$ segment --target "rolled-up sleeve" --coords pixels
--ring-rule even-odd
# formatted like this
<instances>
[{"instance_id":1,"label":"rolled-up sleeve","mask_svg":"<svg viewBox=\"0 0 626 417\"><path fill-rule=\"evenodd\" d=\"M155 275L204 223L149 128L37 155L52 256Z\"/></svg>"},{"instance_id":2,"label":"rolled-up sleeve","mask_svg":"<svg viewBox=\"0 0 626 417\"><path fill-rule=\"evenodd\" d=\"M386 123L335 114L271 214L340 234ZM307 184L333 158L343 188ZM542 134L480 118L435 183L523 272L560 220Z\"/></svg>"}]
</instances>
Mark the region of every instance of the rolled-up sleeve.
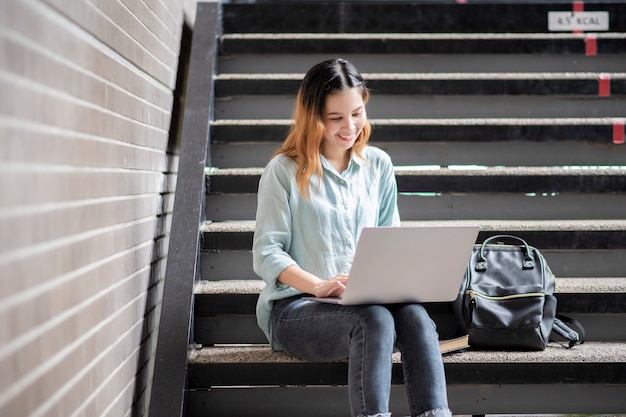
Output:
<instances>
[{"instance_id":1,"label":"rolled-up sleeve","mask_svg":"<svg viewBox=\"0 0 626 417\"><path fill-rule=\"evenodd\" d=\"M277 278L282 271L288 267L296 264L295 260L288 254L292 237L292 222L289 202L291 184L288 171L285 165L279 163L282 158L274 158L266 168L259 182L258 199L256 218L256 226L253 243L253 269L268 285L275 285Z\"/></svg>"},{"instance_id":2,"label":"rolled-up sleeve","mask_svg":"<svg viewBox=\"0 0 626 417\"><path fill-rule=\"evenodd\" d=\"M397 184L393 166L391 160L387 154L383 154L384 156L379 159L380 166L378 171L380 175L379 182L379 194L380 198L378 220L378 226L400 226L400 218L397 203L398 197L397 188Z\"/></svg>"}]
</instances>

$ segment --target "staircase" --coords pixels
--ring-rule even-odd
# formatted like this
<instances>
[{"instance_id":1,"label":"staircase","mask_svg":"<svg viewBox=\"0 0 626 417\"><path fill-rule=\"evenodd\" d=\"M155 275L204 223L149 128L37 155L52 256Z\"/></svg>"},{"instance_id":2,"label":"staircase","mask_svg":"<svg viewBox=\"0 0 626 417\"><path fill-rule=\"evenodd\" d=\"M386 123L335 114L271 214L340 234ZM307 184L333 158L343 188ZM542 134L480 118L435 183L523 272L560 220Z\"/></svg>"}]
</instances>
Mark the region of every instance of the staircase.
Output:
<instances>
[{"instance_id":1,"label":"staircase","mask_svg":"<svg viewBox=\"0 0 626 417\"><path fill-rule=\"evenodd\" d=\"M542 250L557 278L558 311L579 319L586 327L588 343L579 352L610 350L613 359L591 358L593 367L613 371L626 357L626 146L623 142L626 95L626 2L553 3L351 2L223 4L214 89L206 170L205 220L200 227L199 279L195 285L192 341L196 346L189 359L187 416L308 415L348 415L341 368L321 371L308 364L296 364L284 355L271 353L254 319L254 305L263 284L252 271L251 245L255 224L256 192L261 170L287 133L297 88L305 72L314 64L337 55L351 60L362 73L373 93L367 111L374 129L370 142L390 153L396 167L401 218L406 225L471 219L481 225L479 242L496 233L516 234ZM551 389L536 395L532 411L527 404L513 404L505 394L466 390L454 359L446 358L452 409L460 413L616 412L600 405L624 397L626 387L594 400L598 381L581 372L577 376L590 393L577 398L549 368L531 367L519 374L531 383ZM581 11L608 12L609 32L547 31L549 13ZM568 395L568 404L549 398L556 393ZM499 360L487 355L475 360L486 364ZM501 364L491 372L511 373ZM582 361L559 351L573 364ZM511 362L529 361L522 354ZM318 388L283 387L310 384ZM451 320L443 311L437 320ZM205 27L196 25L194 37Z\"/></svg>"}]
</instances>

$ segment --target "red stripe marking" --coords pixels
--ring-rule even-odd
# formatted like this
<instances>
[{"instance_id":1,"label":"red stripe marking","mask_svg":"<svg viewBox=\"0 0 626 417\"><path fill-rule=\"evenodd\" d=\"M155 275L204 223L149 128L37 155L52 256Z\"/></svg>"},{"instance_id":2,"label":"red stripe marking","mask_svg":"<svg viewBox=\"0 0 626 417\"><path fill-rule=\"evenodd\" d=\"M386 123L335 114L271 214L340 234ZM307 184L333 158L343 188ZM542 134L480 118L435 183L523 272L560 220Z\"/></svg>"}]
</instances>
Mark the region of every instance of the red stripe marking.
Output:
<instances>
[{"instance_id":1,"label":"red stripe marking","mask_svg":"<svg viewBox=\"0 0 626 417\"><path fill-rule=\"evenodd\" d=\"M585 52L587 56L593 56L597 55L597 37L593 34L587 34L585 38Z\"/></svg>"},{"instance_id":2,"label":"red stripe marking","mask_svg":"<svg viewBox=\"0 0 626 417\"><path fill-rule=\"evenodd\" d=\"M582 1L574 1L573 4L573 13L582 12L584 11L584 2ZM583 33L583 31L581 30L574 30L573 33Z\"/></svg>"},{"instance_id":3,"label":"red stripe marking","mask_svg":"<svg viewBox=\"0 0 626 417\"><path fill-rule=\"evenodd\" d=\"M616 144L624 144L625 140L624 118L614 118L612 119L613 123L613 143Z\"/></svg>"},{"instance_id":4,"label":"red stripe marking","mask_svg":"<svg viewBox=\"0 0 626 417\"><path fill-rule=\"evenodd\" d=\"M598 78L598 95L602 97L608 97L611 95L610 88L610 82L611 82L609 74L600 74Z\"/></svg>"},{"instance_id":5,"label":"red stripe marking","mask_svg":"<svg viewBox=\"0 0 626 417\"><path fill-rule=\"evenodd\" d=\"M584 2L582 1L574 1L573 4L573 12L583 12L584 10Z\"/></svg>"}]
</instances>

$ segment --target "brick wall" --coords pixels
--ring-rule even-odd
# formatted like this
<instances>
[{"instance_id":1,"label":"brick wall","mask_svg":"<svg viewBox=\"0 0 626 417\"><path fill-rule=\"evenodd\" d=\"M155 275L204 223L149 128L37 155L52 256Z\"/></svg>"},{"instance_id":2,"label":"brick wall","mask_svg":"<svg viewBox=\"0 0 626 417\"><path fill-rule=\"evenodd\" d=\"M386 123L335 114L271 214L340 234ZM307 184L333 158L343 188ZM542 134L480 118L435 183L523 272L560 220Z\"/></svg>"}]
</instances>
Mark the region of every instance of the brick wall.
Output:
<instances>
[{"instance_id":1,"label":"brick wall","mask_svg":"<svg viewBox=\"0 0 626 417\"><path fill-rule=\"evenodd\" d=\"M162 284L164 275L176 168L177 137L170 134L183 27L193 25L196 0L1 0L0 5L0 416L112 416L143 416L147 408Z\"/></svg>"}]
</instances>

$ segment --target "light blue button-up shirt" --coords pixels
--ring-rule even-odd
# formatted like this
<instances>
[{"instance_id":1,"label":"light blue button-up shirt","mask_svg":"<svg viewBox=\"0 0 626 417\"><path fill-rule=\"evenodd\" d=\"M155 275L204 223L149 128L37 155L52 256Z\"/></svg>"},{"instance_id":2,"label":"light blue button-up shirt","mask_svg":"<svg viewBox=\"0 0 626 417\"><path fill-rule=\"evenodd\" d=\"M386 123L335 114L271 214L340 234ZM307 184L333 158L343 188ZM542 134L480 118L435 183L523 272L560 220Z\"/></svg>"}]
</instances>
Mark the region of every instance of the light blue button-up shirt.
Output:
<instances>
[{"instance_id":1,"label":"light blue button-up shirt","mask_svg":"<svg viewBox=\"0 0 626 417\"><path fill-rule=\"evenodd\" d=\"M273 301L300 294L298 290L276 281L281 272L289 266L296 265L322 279L330 279L341 273L349 272L359 236L363 226L400 226L400 220L397 205L397 187L391 160L388 154L377 148L369 146L362 151L363 159L353 156L346 170L340 174L335 169L322 155L323 178L312 177L310 199L306 200L298 188L295 177L296 163L288 157L280 155L272 159L266 167L260 180L258 192L258 203L253 248L253 259L254 271L267 283L257 302L257 321L275 350L282 349L271 337L271 312Z\"/></svg>"}]
</instances>

